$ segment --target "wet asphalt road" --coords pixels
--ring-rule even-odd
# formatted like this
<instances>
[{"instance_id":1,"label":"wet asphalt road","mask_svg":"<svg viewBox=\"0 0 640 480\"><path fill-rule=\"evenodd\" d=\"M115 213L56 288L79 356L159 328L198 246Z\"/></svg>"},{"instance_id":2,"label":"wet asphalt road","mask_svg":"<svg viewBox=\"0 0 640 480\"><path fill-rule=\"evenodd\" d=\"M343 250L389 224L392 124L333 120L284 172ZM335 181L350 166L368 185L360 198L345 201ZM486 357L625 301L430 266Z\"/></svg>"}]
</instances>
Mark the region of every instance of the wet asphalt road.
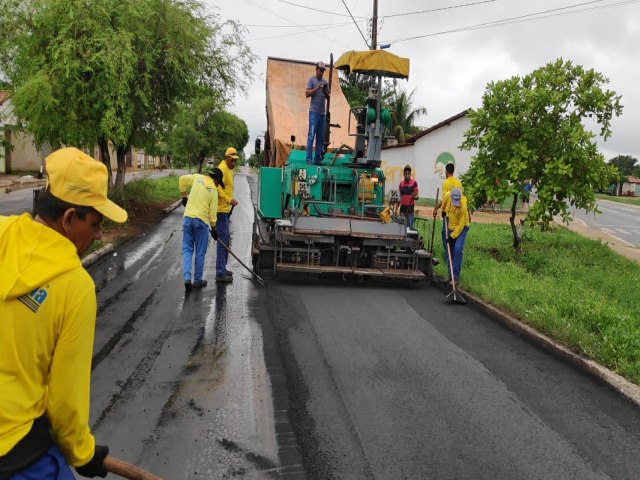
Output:
<instances>
[{"instance_id":1,"label":"wet asphalt road","mask_svg":"<svg viewBox=\"0 0 640 480\"><path fill-rule=\"evenodd\" d=\"M210 285L185 297L181 280L180 249L180 208L145 237L90 268L98 289L99 305L92 386L91 420L98 441L110 445L113 454L169 478L302 478L300 461L308 479L640 479L640 411L604 386L517 337L469 307L444 305L439 289L367 283L357 285L313 278L267 278L266 288L257 287L234 259L228 262L236 277L232 286ZM236 196L241 202L232 216L233 248L248 264L252 215L248 177L236 175ZM215 256L211 243L204 275L212 279Z\"/></svg>"},{"instance_id":2,"label":"wet asphalt road","mask_svg":"<svg viewBox=\"0 0 640 480\"><path fill-rule=\"evenodd\" d=\"M255 321L255 289L234 261L228 265L235 275L234 284L218 287L213 280L215 268L215 244L210 241L205 266L205 279L209 280L208 287L185 294L181 271L181 225L183 209L180 207L144 237L89 268L97 286L99 315L97 320L91 390L91 424L98 442L109 445L114 456L136 464L167 479L218 478L274 478L279 465L269 380L264 362L261 330ZM252 207L248 202L235 208L232 218L232 249L249 253ZM236 194L248 199L248 184L242 176L236 180Z\"/></svg>"}]
</instances>

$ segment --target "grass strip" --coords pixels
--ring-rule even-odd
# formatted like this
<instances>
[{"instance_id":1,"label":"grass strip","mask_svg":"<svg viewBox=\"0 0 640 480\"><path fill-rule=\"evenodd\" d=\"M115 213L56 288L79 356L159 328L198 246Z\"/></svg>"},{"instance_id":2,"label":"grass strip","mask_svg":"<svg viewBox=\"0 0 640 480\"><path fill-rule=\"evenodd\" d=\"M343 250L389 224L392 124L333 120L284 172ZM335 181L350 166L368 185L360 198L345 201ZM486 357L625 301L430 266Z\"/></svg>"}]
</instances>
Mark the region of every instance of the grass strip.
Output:
<instances>
[{"instance_id":1,"label":"grass strip","mask_svg":"<svg viewBox=\"0 0 640 480\"><path fill-rule=\"evenodd\" d=\"M600 241L588 239L561 227L545 233L531 228L524 231L522 253L516 253L511 246L512 239L510 227L505 225L472 223L464 249L464 258L459 282L461 287L518 318L586 357L596 361L635 383L640 385L640 302L637 297L640 283L640 267L635 263L617 254ZM442 259L441 224L438 220L434 253L437 258ZM440 276L447 278L447 267L442 262L433 270ZM424 238L430 238L430 232L422 231Z\"/></svg>"},{"instance_id":2,"label":"grass strip","mask_svg":"<svg viewBox=\"0 0 640 480\"><path fill-rule=\"evenodd\" d=\"M606 200L614 202L626 204L640 206L640 197L636 197L614 196L606 194L596 194L596 198L599 199Z\"/></svg>"}]
</instances>

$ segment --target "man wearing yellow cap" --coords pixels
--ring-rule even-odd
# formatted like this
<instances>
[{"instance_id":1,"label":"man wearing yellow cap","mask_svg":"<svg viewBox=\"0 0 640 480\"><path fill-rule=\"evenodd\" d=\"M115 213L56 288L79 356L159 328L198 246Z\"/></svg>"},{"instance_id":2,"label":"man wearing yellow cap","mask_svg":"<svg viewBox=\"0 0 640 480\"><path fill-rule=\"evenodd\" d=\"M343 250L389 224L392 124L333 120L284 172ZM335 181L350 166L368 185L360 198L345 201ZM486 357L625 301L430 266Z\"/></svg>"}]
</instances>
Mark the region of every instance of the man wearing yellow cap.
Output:
<instances>
[{"instance_id":1,"label":"man wearing yellow cap","mask_svg":"<svg viewBox=\"0 0 640 480\"><path fill-rule=\"evenodd\" d=\"M0 478L8 478L73 479L69 464L82 476L107 476L102 462L108 453L107 446L97 446L89 428L89 391L93 341L96 316L96 298L94 282L83 267L80 258L94 241L101 238L101 222L104 216L116 222L125 222L128 213L107 198L107 169L103 164L74 148L63 148L46 158L47 186L39 200L35 219L28 214L0 218L0 392Z\"/></svg>"},{"instance_id":2,"label":"man wearing yellow cap","mask_svg":"<svg viewBox=\"0 0 640 480\"><path fill-rule=\"evenodd\" d=\"M231 283L233 280L232 272L226 269L228 254L227 250L224 246L230 247L229 217L231 209L238 203L233 197L234 183L234 169L239 155L234 147L228 147L225 153L225 157L220 163L218 167L223 173L223 185L218 186L217 238L218 241L216 255L216 283Z\"/></svg>"}]
</instances>

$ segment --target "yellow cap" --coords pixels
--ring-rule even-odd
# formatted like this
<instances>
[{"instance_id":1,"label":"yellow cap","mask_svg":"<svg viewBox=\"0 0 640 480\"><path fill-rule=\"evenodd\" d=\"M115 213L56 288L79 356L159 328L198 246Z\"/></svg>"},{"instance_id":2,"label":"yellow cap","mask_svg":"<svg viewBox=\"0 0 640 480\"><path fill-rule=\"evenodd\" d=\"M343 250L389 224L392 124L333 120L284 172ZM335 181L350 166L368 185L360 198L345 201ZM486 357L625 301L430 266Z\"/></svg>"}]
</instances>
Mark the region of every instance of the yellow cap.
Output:
<instances>
[{"instance_id":1,"label":"yellow cap","mask_svg":"<svg viewBox=\"0 0 640 480\"><path fill-rule=\"evenodd\" d=\"M230 158L238 159L239 157L235 148L233 147L228 147L225 153L225 157L232 157Z\"/></svg>"},{"instance_id":2,"label":"yellow cap","mask_svg":"<svg viewBox=\"0 0 640 480\"><path fill-rule=\"evenodd\" d=\"M89 156L76 148L70 147L57 150L45 159L48 179L47 185L52 195L63 201L74 205L91 207L113 221L120 223L125 222L128 216L126 211L107 198L108 184L108 173L105 165Z\"/></svg>"}]
</instances>

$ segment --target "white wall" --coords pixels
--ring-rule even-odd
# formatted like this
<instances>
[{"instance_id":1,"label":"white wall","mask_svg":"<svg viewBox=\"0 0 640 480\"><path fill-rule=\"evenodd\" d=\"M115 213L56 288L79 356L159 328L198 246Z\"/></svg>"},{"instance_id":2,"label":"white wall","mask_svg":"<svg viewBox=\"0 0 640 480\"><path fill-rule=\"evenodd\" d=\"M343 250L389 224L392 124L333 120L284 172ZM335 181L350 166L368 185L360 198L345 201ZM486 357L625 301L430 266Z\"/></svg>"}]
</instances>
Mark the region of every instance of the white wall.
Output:
<instances>
[{"instance_id":1,"label":"white wall","mask_svg":"<svg viewBox=\"0 0 640 480\"><path fill-rule=\"evenodd\" d=\"M437 164L438 158L443 154L449 153L453 157L455 166L455 176L458 177L469 168L472 156L476 153L476 149L469 151L463 151L458 148L462 142L464 133L470 126L470 121L466 115L453 121L417 139L414 145L386 148L382 150L382 162L381 169L385 172L386 182L386 194L392 189L397 189L402 177L403 167L408 164L412 167L412 176L416 179L421 197L435 198L437 188L440 187L445 177L443 164Z\"/></svg>"}]
</instances>

